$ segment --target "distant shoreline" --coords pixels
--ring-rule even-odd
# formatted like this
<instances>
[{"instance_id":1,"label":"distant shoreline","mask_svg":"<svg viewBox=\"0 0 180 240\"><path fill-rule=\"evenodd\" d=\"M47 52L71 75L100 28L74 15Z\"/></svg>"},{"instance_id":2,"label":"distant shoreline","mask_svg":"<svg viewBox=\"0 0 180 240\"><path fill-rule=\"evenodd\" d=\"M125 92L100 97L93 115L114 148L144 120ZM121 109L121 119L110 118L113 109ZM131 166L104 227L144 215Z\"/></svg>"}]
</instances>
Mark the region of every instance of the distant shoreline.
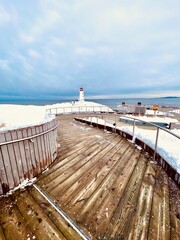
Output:
<instances>
[{"instance_id":1,"label":"distant shoreline","mask_svg":"<svg viewBox=\"0 0 180 240\"><path fill-rule=\"evenodd\" d=\"M180 106L180 97L162 97L158 98L127 98L107 99L84 99L87 101L91 101L105 105L112 108L116 108L117 105L122 104L122 102L125 102L125 104L137 104L139 101L143 105L149 106L156 105L167 107L175 107L179 108ZM46 99L28 99L30 98L23 99L25 98L19 99L1 99L0 97L0 104L13 104L22 105L37 105L41 106L45 105L49 105L57 103L70 102L78 100L76 99L70 99L72 100L66 99L59 99L58 97L55 99L50 99L52 98Z\"/></svg>"}]
</instances>

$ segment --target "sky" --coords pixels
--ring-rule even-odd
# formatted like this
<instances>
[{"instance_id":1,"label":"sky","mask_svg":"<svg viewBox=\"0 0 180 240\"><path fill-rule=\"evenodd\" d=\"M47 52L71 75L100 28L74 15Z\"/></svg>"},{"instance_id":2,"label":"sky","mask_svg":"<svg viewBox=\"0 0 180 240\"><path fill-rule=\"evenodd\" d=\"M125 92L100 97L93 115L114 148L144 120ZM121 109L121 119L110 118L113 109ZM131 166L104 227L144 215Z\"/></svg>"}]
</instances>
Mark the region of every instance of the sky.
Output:
<instances>
[{"instance_id":1,"label":"sky","mask_svg":"<svg viewBox=\"0 0 180 240\"><path fill-rule=\"evenodd\" d=\"M77 1L67 0L0 0L0 98L62 98L78 96L80 86L84 87L86 96L90 98L147 97L180 96L180 0L174 0L76 0Z\"/></svg>"}]
</instances>

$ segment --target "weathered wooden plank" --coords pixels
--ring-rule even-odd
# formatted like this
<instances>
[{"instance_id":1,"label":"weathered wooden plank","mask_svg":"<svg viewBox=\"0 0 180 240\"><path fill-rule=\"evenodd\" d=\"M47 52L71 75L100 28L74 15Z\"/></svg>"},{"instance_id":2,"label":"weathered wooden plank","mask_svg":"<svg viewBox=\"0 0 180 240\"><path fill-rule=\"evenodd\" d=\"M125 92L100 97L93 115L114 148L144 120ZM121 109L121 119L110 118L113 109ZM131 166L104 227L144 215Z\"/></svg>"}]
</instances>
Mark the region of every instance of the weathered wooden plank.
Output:
<instances>
[{"instance_id":1,"label":"weathered wooden plank","mask_svg":"<svg viewBox=\"0 0 180 240\"><path fill-rule=\"evenodd\" d=\"M22 160L19 147L19 144L15 142L15 143L12 144L14 149L14 153L16 161L19 178L19 180L21 183L24 179L24 171L23 167ZM14 140L18 139L17 132L18 131L14 130L12 131L11 132L12 140Z\"/></svg>"},{"instance_id":2,"label":"weathered wooden plank","mask_svg":"<svg viewBox=\"0 0 180 240\"><path fill-rule=\"evenodd\" d=\"M100 159L108 153L113 147L112 145L108 145L107 143L105 143L101 145L102 149L100 147L95 151L91 152L91 155L89 155L86 157L85 158L82 154L83 160L81 157L80 160L77 165L76 163L73 168L69 168L65 177L64 178L65 182L64 180L62 183L63 175L60 180L61 182L60 186L58 181L58 184L54 186L56 187L53 186L53 190L51 187L52 194L55 194L57 197L60 193L61 194L62 189L64 191L68 188L78 179L90 168Z\"/></svg>"},{"instance_id":3,"label":"weathered wooden plank","mask_svg":"<svg viewBox=\"0 0 180 240\"><path fill-rule=\"evenodd\" d=\"M57 135L57 131L55 130L53 130L54 144L53 143L54 148L53 153L54 160L53 158L53 162L57 156L57 144L58 146L57 139L58 139ZM54 124L55 126L56 122L54 119Z\"/></svg>"},{"instance_id":4,"label":"weathered wooden plank","mask_svg":"<svg viewBox=\"0 0 180 240\"><path fill-rule=\"evenodd\" d=\"M41 240L50 239L48 240L54 239L52 240L58 239L56 240L63 239L61 240L66 239L56 226L54 224L44 212L33 198L27 191L24 191L19 193L19 192L14 196L16 203L17 206L19 210L23 216L28 226L33 233L35 235L36 239L43 239Z\"/></svg>"},{"instance_id":5,"label":"weathered wooden plank","mask_svg":"<svg viewBox=\"0 0 180 240\"><path fill-rule=\"evenodd\" d=\"M149 220L151 212L152 203L154 186L155 182L156 171L154 170L153 165L149 162L145 173L141 187L138 201L137 206L137 208L132 217L131 222L125 229L125 233L123 230L123 235L126 235L128 239L141 240L139 239L143 240L148 238L149 224Z\"/></svg>"},{"instance_id":6,"label":"weathered wooden plank","mask_svg":"<svg viewBox=\"0 0 180 240\"><path fill-rule=\"evenodd\" d=\"M74 157L72 156L67 157L67 159L57 159L56 164L52 164L50 170L41 176L38 181L38 184L47 184L57 177L59 177L59 174L63 172L62 170L62 166L63 168L66 164L70 164L73 165L71 161L77 162L76 161L78 156L74 155Z\"/></svg>"},{"instance_id":7,"label":"weathered wooden plank","mask_svg":"<svg viewBox=\"0 0 180 240\"><path fill-rule=\"evenodd\" d=\"M16 186L19 184L20 180L19 173L18 169L16 156L15 154L15 150L13 144L8 144L7 146L8 154L10 159L13 175L15 187ZM9 131L5 133L5 140L8 141L12 141L12 139L10 131Z\"/></svg>"},{"instance_id":8,"label":"weathered wooden plank","mask_svg":"<svg viewBox=\"0 0 180 240\"><path fill-rule=\"evenodd\" d=\"M123 150L128 148L124 139L120 139L120 143L117 143L116 148L113 148L109 150L110 151L96 162L98 163L94 165L92 169L90 169L82 176L82 180L77 183L77 187L75 188L74 195L69 196L69 201L65 204L69 207L73 208L74 215L75 214L80 213L85 203L98 188L102 189L101 184L108 175L111 170L116 164ZM119 148L119 147L121 143L121 148ZM81 184L79 187L79 183ZM72 185L73 189L74 185ZM70 189L68 189L67 194L69 190ZM90 180L87 182L85 181Z\"/></svg>"},{"instance_id":9,"label":"weathered wooden plank","mask_svg":"<svg viewBox=\"0 0 180 240\"><path fill-rule=\"evenodd\" d=\"M43 142L44 150L44 154L46 166L46 168L51 164L47 161L49 160L48 155L48 150L46 142L46 135L48 134L43 134ZM45 124L41 126L43 132L47 131L46 130L45 126L47 125Z\"/></svg>"},{"instance_id":10,"label":"weathered wooden plank","mask_svg":"<svg viewBox=\"0 0 180 240\"><path fill-rule=\"evenodd\" d=\"M1 226L0 227L0 240L6 240Z\"/></svg>"},{"instance_id":11,"label":"weathered wooden plank","mask_svg":"<svg viewBox=\"0 0 180 240\"><path fill-rule=\"evenodd\" d=\"M29 152L31 160L32 166L33 177L34 175L35 177L38 173L37 164L36 166L35 156L34 143L34 139L30 139L28 140L29 146ZM27 135L28 137L32 136L32 130L31 128L27 128Z\"/></svg>"},{"instance_id":12,"label":"weathered wooden plank","mask_svg":"<svg viewBox=\"0 0 180 240\"><path fill-rule=\"evenodd\" d=\"M81 239L82 239L76 231L61 217L47 201L39 194L35 188L31 188L30 190L30 194L32 194L32 195L35 200L40 206L46 214L56 226L59 230L68 240Z\"/></svg>"},{"instance_id":13,"label":"weathered wooden plank","mask_svg":"<svg viewBox=\"0 0 180 240\"><path fill-rule=\"evenodd\" d=\"M45 155L47 163L47 167L48 166L51 164L50 153L50 148L48 142L48 133L44 135L44 140L45 144L44 142L45 146ZM47 131L48 130L47 123L46 123L41 127L43 128L43 132Z\"/></svg>"},{"instance_id":14,"label":"weathered wooden plank","mask_svg":"<svg viewBox=\"0 0 180 240\"><path fill-rule=\"evenodd\" d=\"M44 149L43 140L43 136L42 135L38 137L39 139L39 144L40 142L39 146L39 150L41 153L41 166L42 166L41 170L47 169L46 168L46 163ZM42 130L41 126L37 126L36 129L39 134L40 132L41 134Z\"/></svg>"},{"instance_id":15,"label":"weathered wooden plank","mask_svg":"<svg viewBox=\"0 0 180 240\"><path fill-rule=\"evenodd\" d=\"M62 150L65 156L67 154L70 155L70 151L75 151L79 148L77 147L83 143L81 142L86 143L84 142L88 141L94 137L90 136L88 138L87 134L86 136L78 138L71 139L67 139L63 137L58 140L59 143L61 147L60 149L62 153ZM62 155L61 155L62 157L64 156Z\"/></svg>"},{"instance_id":16,"label":"weathered wooden plank","mask_svg":"<svg viewBox=\"0 0 180 240\"><path fill-rule=\"evenodd\" d=\"M31 156L30 151L29 140L25 140L23 141L24 145L25 153L26 161L28 168L28 175L30 179L33 178L33 168ZM23 138L24 138L28 137L27 130L28 129L22 129L22 134Z\"/></svg>"},{"instance_id":17,"label":"weathered wooden plank","mask_svg":"<svg viewBox=\"0 0 180 240\"><path fill-rule=\"evenodd\" d=\"M171 235L171 239L175 240L179 240L180 238L180 191L178 187L173 181L169 179L169 186L170 204L170 221L171 227L170 231Z\"/></svg>"},{"instance_id":18,"label":"weathered wooden plank","mask_svg":"<svg viewBox=\"0 0 180 240\"><path fill-rule=\"evenodd\" d=\"M83 143L82 145L82 142L78 149L71 151L71 154L67 154L67 157L58 158L56 163L51 166L51 169L39 178L39 183L40 181L41 180L48 175L50 175L47 182L52 180L56 175L57 173L55 172L60 170L59 169L64 165L69 162L76 157L84 152L85 148L85 144ZM89 143L88 141L86 146L90 148L92 146L95 144L96 140L93 141L92 141Z\"/></svg>"},{"instance_id":19,"label":"weathered wooden plank","mask_svg":"<svg viewBox=\"0 0 180 240\"><path fill-rule=\"evenodd\" d=\"M5 198L1 201L0 216L0 223L3 231L3 235L4 235L6 239L11 240L17 240L24 239L28 239L28 237L31 239L33 239L33 234L30 230L26 225L22 216L16 206L14 202L9 198Z\"/></svg>"},{"instance_id":20,"label":"weathered wooden plank","mask_svg":"<svg viewBox=\"0 0 180 240\"><path fill-rule=\"evenodd\" d=\"M43 162L42 159L43 161L43 156L42 152L41 143L40 137L36 137L37 144L39 156L40 165L40 169L42 170L44 166L43 167ZM39 134L40 132L38 125L37 127L36 125L35 130L36 134Z\"/></svg>"},{"instance_id":21,"label":"weathered wooden plank","mask_svg":"<svg viewBox=\"0 0 180 240\"><path fill-rule=\"evenodd\" d=\"M6 170L5 164L2 154L1 145L0 147L0 179L1 189L0 194L6 193L9 189L9 184L7 175Z\"/></svg>"},{"instance_id":22,"label":"weathered wooden plank","mask_svg":"<svg viewBox=\"0 0 180 240\"><path fill-rule=\"evenodd\" d=\"M83 155L79 156L75 158L70 162L65 165L60 169L57 172L57 177L53 179L50 183L46 184L46 189L47 189L54 192L59 193L66 188L70 187L71 183L73 183L78 176L79 176L78 173L82 171L81 170L85 168L83 165L86 165L86 170L87 169L93 164L90 160L101 150L95 145L93 148L89 149L89 152L87 152ZM73 173L76 172L76 174L74 177Z\"/></svg>"},{"instance_id":23,"label":"weathered wooden plank","mask_svg":"<svg viewBox=\"0 0 180 240\"><path fill-rule=\"evenodd\" d=\"M44 137L44 135L41 135L40 138L42 153L42 158L43 166L43 170L46 169L47 165L47 162L45 150ZM38 131L43 132L43 129L41 125L39 127L40 130Z\"/></svg>"},{"instance_id":24,"label":"weathered wooden plank","mask_svg":"<svg viewBox=\"0 0 180 240\"><path fill-rule=\"evenodd\" d=\"M90 219L96 210L105 198L109 189L113 188L112 183L113 185L114 181L122 169L123 165L123 160L125 160L124 156L125 155L121 156L121 154L128 153L131 155L133 151L133 148L130 147L132 146L128 143L123 150L123 148L119 149L122 151L118 157L122 157L121 159L121 161L117 161L111 170L105 177L96 189L84 204L78 215L78 220L81 222L85 221L87 214L89 219ZM84 195L85 198L87 198L87 195ZM120 166L121 164L121 168Z\"/></svg>"},{"instance_id":25,"label":"weathered wooden plank","mask_svg":"<svg viewBox=\"0 0 180 240\"><path fill-rule=\"evenodd\" d=\"M170 239L170 229L169 200L169 193L168 178L166 174L161 170L159 168L159 171L157 171L156 182L154 192L152 208L150 219L150 224L148 238L149 240L153 239L156 240L166 240Z\"/></svg>"},{"instance_id":26,"label":"weathered wooden plank","mask_svg":"<svg viewBox=\"0 0 180 240\"><path fill-rule=\"evenodd\" d=\"M3 195L3 191L1 177L0 180L0 195Z\"/></svg>"},{"instance_id":27,"label":"weathered wooden plank","mask_svg":"<svg viewBox=\"0 0 180 240\"><path fill-rule=\"evenodd\" d=\"M14 188L15 184L14 176L12 170L11 160L9 154L7 145L3 145L2 147L1 145L1 152L2 160L4 164L4 167L6 171L6 175L8 179L8 186L4 186L4 189L8 191L10 189ZM6 134L2 133L0 135L0 142L5 142L6 140L5 135Z\"/></svg>"},{"instance_id":28,"label":"weathered wooden plank","mask_svg":"<svg viewBox=\"0 0 180 240\"><path fill-rule=\"evenodd\" d=\"M53 134L51 131L49 134L50 142L51 156L51 162L53 162ZM48 123L50 124L49 127L51 128L52 127L52 123Z\"/></svg>"},{"instance_id":29,"label":"weathered wooden plank","mask_svg":"<svg viewBox=\"0 0 180 240\"><path fill-rule=\"evenodd\" d=\"M94 217L92 213L91 214L91 221L87 221L91 223L91 225L92 229L94 224L94 226L95 232L98 237L102 238L105 232L109 225L110 220L112 217L114 212L117 207L118 203L122 197L124 191L126 187L133 172L138 160L139 160L140 152L136 150L134 151L133 151L131 155L126 155L126 159L127 163L125 165L120 171L110 189L107 189L107 193L105 197L100 205L97 210L98 214L98 217L96 213L97 212L91 211L94 212ZM117 168L121 169L121 164Z\"/></svg>"},{"instance_id":30,"label":"weathered wooden plank","mask_svg":"<svg viewBox=\"0 0 180 240\"><path fill-rule=\"evenodd\" d=\"M21 157L22 161L23 168L24 172L24 179L30 178L29 171L28 165L29 166L27 162L26 153L25 146L23 141L22 141L18 143ZM22 139L23 137L23 135L22 130L17 130L17 133L18 139Z\"/></svg>"},{"instance_id":31,"label":"weathered wooden plank","mask_svg":"<svg viewBox=\"0 0 180 240\"><path fill-rule=\"evenodd\" d=\"M48 173L49 177L48 175L47 181L45 180L44 179L43 184L47 184L49 183L52 185L54 185L54 183L52 184L52 180L58 177L58 179L62 180L62 177L59 175L62 174L64 175L65 170L70 169L70 170L68 173L69 176L72 174L70 173L75 171L72 168L72 166L79 162L80 166L81 165L84 163L80 162L82 160L87 161L99 151L101 151L103 148L109 144L105 143L104 144L101 148L99 148L99 144L97 144L97 141L94 141L89 144L87 142L87 144L86 148L82 149L79 151L74 154L76 155L73 155L69 156L61 161L59 161L56 165L52 167L53 171L51 169ZM96 151L96 152L93 151L97 150ZM83 158L87 157L86 158L86 159ZM57 178L56 181L57 183Z\"/></svg>"},{"instance_id":32,"label":"weathered wooden plank","mask_svg":"<svg viewBox=\"0 0 180 240\"><path fill-rule=\"evenodd\" d=\"M33 138L32 141L34 148L34 155L36 167L38 173L41 173L41 169L40 158L38 146L38 142L37 138ZM32 135L36 135L36 131L35 127L32 127L31 130Z\"/></svg>"},{"instance_id":33,"label":"weathered wooden plank","mask_svg":"<svg viewBox=\"0 0 180 240\"><path fill-rule=\"evenodd\" d=\"M104 234L105 239L118 239L119 236L119 239L123 238L122 232L125 226L129 224L136 208L137 202L142 181L146 167L146 165L147 159L142 156L144 155L142 155L137 163L127 185L122 194L122 196L110 220L109 225Z\"/></svg>"},{"instance_id":34,"label":"weathered wooden plank","mask_svg":"<svg viewBox=\"0 0 180 240\"><path fill-rule=\"evenodd\" d=\"M52 141L52 135L51 131L48 135L48 139L50 150L50 160L52 164L53 162L53 154L52 151L53 153L52 148L53 148ZM51 128L51 124L49 122L48 124L48 128Z\"/></svg>"},{"instance_id":35,"label":"weathered wooden plank","mask_svg":"<svg viewBox=\"0 0 180 240\"><path fill-rule=\"evenodd\" d=\"M84 198L84 194L87 193L88 189L93 189L93 185L99 186L98 185L111 170L115 164L116 163L116 159L114 157L118 151L118 147L123 140L121 138L119 144L118 142L115 149L112 149L108 152L107 156L105 156L98 161L97 162L92 168L88 169L88 170L85 174L81 176L77 182L76 182L69 188L67 190L63 195L61 199L61 201L65 202L65 204L74 208L74 204L75 205L81 202L82 204ZM95 190L95 186L94 187Z\"/></svg>"}]
</instances>

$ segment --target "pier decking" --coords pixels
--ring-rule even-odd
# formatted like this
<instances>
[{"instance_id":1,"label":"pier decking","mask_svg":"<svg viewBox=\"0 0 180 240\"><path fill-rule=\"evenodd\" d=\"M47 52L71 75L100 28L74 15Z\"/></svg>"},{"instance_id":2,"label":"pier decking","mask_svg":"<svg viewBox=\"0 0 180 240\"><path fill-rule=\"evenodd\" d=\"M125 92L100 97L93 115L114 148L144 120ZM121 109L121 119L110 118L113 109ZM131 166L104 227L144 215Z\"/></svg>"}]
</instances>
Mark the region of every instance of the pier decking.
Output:
<instances>
[{"instance_id":1,"label":"pier decking","mask_svg":"<svg viewBox=\"0 0 180 240\"><path fill-rule=\"evenodd\" d=\"M82 124L73 120L74 115L66 115L57 117L60 122L58 133L60 148L57 159L51 166L49 170L38 176L36 184L55 204L61 208L90 239L143 239L161 239L165 240L172 239L180 239L180 190L161 168L144 152L140 151L131 143L119 136L105 131ZM42 195L32 186L25 189L16 191L12 196L0 199L0 239L82 239L68 223L62 218Z\"/></svg>"}]
</instances>

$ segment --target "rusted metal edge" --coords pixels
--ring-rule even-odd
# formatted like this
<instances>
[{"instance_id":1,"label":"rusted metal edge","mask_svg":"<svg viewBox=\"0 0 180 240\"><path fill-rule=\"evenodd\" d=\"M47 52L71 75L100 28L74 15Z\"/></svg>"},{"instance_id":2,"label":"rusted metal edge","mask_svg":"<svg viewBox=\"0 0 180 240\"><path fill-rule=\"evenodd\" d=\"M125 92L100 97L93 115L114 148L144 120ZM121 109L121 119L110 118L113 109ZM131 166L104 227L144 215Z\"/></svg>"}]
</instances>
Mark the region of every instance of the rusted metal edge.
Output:
<instances>
[{"instance_id":1,"label":"rusted metal edge","mask_svg":"<svg viewBox=\"0 0 180 240\"><path fill-rule=\"evenodd\" d=\"M47 194L42 191L42 189L35 184L33 184L34 188L47 200L50 204L63 218L81 237L85 240L90 240L90 238L84 234L84 233L71 219L67 216L65 212L63 212L60 208Z\"/></svg>"},{"instance_id":2,"label":"rusted metal edge","mask_svg":"<svg viewBox=\"0 0 180 240\"><path fill-rule=\"evenodd\" d=\"M52 128L47 130L47 131L34 135L24 138L14 140L1 143L0 142L0 146L7 145L5 144L10 144L22 141L29 140L30 140L37 137L45 134L51 131L52 131L58 127L59 123L57 120L57 124Z\"/></svg>"},{"instance_id":3,"label":"rusted metal edge","mask_svg":"<svg viewBox=\"0 0 180 240\"><path fill-rule=\"evenodd\" d=\"M160 154L156 152L154 160L156 161L158 165L162 167L162 168L175 183L180 187L180 173L179 173L163 158ZM129 140L133 140L133 137L132 135L123 131L119 129L116 129L116 132L114 127L106 126L105 125L93 122L83 119L77 118L73 118L77 121L88 124L101 129L105 129L113 133L116 133L121 136ZM133 141L133 142L147 152L153 157L154 155L154 149L153 149L145 143L137 138ZM168 130L165 131L169 132ZM172 135L174 135L173 133ZM178 137L179 139L179 136Z\"/></svg>"}]
</instances>

